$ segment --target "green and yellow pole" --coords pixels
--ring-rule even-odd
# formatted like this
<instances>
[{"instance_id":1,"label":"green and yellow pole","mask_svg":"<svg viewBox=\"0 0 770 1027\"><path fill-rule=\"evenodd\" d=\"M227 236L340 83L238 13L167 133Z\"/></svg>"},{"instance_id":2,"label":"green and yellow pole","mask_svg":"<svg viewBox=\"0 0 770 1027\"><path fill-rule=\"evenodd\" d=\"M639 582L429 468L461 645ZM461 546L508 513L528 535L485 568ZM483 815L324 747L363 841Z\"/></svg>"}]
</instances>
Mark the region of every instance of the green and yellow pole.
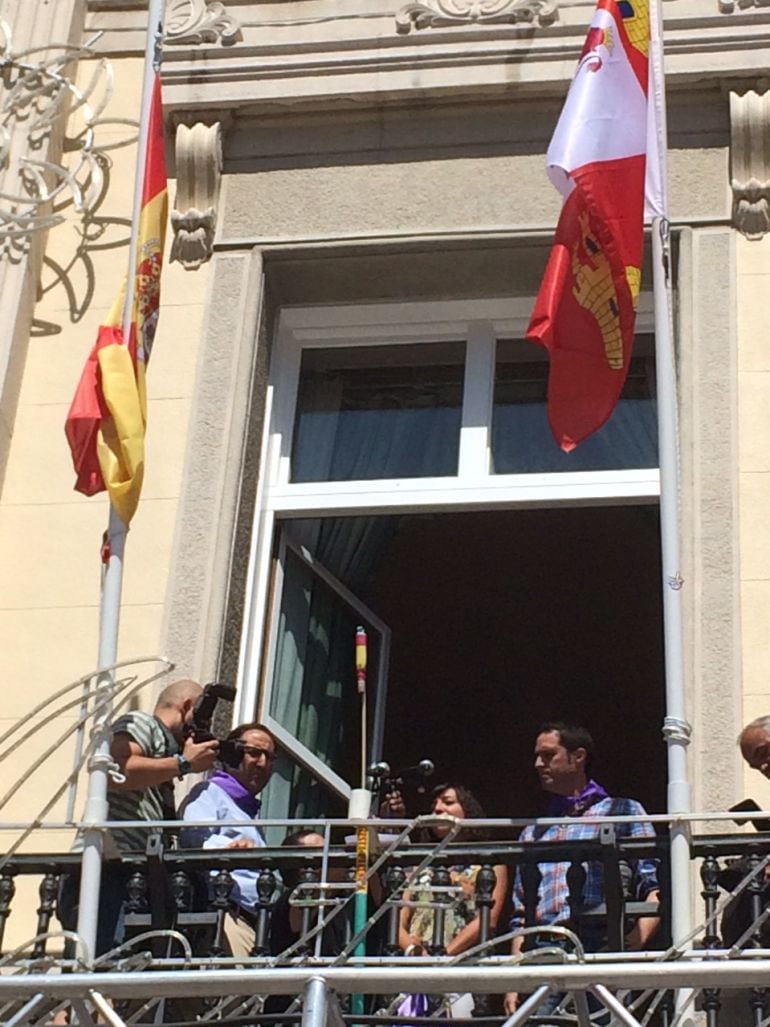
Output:
<instances>
[{"instance_id":1,"label":"green and yellow pole","mask_svg":"<svg viewBox=\"0 0 770 1027\"><path fill-rule=\"evenodd\" d=\"M368 885L367 874L369 859L369 828L365 824L357 827L356 838L356 848L354 914L353 932L357 934L364 929L368 915ZM366 682L368 647L367 633L362 625L356 628L355 653L357 689L360 698L361 720L361 789L366 791L367 777L367 709ZM351 1012L355 1014L364 1014L364 995L354 994L351 998ZM366 939L362 938L355 948L353 953L356 958L366 956Z\"/></svg>"}]
</instances>

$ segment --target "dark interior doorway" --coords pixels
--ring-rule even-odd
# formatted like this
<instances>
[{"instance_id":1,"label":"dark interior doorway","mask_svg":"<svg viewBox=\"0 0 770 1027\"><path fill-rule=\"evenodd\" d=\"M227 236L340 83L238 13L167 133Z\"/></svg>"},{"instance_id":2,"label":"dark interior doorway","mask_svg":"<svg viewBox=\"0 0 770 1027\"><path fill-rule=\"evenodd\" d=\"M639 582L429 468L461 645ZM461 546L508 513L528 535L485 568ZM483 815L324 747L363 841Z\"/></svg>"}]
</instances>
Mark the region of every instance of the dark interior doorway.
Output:
<instances>
[{"instance_id":1,"label":"dark interior doorway","mask_svg":"<svg viewBox=\"0 0 770 1027\"><path fill-rule=\"evenodd\" d=\"M577 720L590 728L597 745L596 777L614 794L638 798L650 812L665 809L665 748L661 738L664 698L658 509L648 505L412 516L400 518L397 532L362 593L366 601L393 630L383 756L394 766L407 766L426 756L436 762L436 781L456 777L477 792L490 815L527 816L542 812L544 804L532 766L532 749L538 726L547 719Z\"/></svg>"}]
</instances>

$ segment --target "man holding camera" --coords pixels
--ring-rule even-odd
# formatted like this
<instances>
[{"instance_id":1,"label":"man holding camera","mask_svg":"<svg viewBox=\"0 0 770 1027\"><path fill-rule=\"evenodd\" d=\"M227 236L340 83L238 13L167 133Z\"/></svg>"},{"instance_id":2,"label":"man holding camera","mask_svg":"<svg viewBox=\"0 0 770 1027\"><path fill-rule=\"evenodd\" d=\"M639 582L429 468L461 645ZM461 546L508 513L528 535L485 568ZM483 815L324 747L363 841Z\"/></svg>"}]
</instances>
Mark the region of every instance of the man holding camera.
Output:
<instances>
[{"instance_id":1,"label":"man holding camera","mask_svg":"<svg viewBox=\"0 0 770 1027\"><path fill-rule=\"evenodd\" d=\"M244 849L265 846L265 841L257 824L261 803L257 797L268 783L276 756L276 742L270 731L261 724L253 722L235 727L220 746L219 759L224 769L217 771L206 781L195 786L180 810L182 819L189 822L222 821L222 826L184 827L180 836L180 844L187 848ZM225 920L225 932L233 956L249 956L254 946L256 921L254 911L258 902L256 869L237 869L232 871L233 887L231 894L232 907Z\"/></svg>"},{"instance_id":2,"label":"man holding camera","mask_svg":"<svg viewBox=\"0 0 770 1027\"><path fill-rule=\"evenodd\" d=\"M195 706L203 691L196 681L181 679L170 684L161 692L152 715L142 711L132 711L121 716L112 726L111 754L125 780L121 783L111 782L108 797L110 821L145 821L173 820L175 816L173 781L190 773L207 771L213 767L219 743L214 739L197 742L192 733ZM120 851L145 850L148 831L142 828L113 829L112 836Z\"/></svg>"},{"instance_id":3,"label":"man holding camera","mask_svg":"<svg viewBox=\"0 0 770 1027\"><path fill-rule=\"evenodd\" d=\"M108 794L108 820L113 821L145 821L149 823L175 819L173 780L188 773L206 771L213 766L218 744L216 739L197 743L191 735L195 706L202 693L201 685L187 678L170 683L161 693L152 714L137 710L121 715L112 725L111 756L125 780L118 782L110 779ZM95 955L111 950L120 940L118 928L122 906L126 896L127 870L115 856L125 852L145 851L150 828L113 828L105 850ZM63 927L74 930L77 923L80 874L74 873L63 876L58 903L58 917Z\"/></svg>"}]
</instances>

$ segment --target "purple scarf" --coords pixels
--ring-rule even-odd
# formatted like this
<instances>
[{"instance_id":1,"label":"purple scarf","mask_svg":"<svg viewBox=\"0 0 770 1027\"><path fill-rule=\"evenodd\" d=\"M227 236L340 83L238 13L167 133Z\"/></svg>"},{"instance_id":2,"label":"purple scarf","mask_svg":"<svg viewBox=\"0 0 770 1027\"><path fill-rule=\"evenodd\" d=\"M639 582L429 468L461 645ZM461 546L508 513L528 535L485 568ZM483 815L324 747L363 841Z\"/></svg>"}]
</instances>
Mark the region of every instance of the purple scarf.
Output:
<instances>
[{"instance_id":1,"label":"purple scarf","mask_svg":"<svg viewBox=\"0 0 770 1027\"><path fill-rule=\"evenodd\" d=\"M580 817L593 805L608 797L606 790L599 784L591 779L580 793L574 796L553 796L549 804L547 816L552 817Z\"/></svg>"},{"instance_id":2,"label":"purple scarf","mask_svg":"<svg viewBox=\"0 0 770 1027\"><path fill-rule=\"evenodd\" d=\"M261 808L261 801L250 793L240 782L231 775L223 771L215 771L209 779L226 793L240 809L253 819L257 817Z\"/></svg>"}]
</instances>

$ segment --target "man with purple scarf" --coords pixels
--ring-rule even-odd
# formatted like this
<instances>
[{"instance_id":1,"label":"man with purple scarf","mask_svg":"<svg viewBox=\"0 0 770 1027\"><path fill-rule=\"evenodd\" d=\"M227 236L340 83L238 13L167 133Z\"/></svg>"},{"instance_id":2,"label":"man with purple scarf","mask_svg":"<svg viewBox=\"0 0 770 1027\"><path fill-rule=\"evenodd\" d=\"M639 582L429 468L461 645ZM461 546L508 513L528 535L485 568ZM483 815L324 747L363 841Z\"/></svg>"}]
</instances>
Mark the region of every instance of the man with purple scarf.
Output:
<instances>
[{"instance_id":1,"label":"man with purple scarf","mask_svg":"<svg viewBox=\"0 0 770 1027\"><path fill-rule=\"evenodd\" d=\"M593 739L585 728L561 722L549 722L541 726L535 745L534 763L542 788L552 796L546 816L550 818L564 818L564 823L547 827L526 826L521 836L522 841L552 841L595 840L599 832L598 818L612 816L634 816L639 820L615 825L619 837L652 837L654 831L641 804L631 799L610 797L604 788L588 776L594 749ZM535 925L544 927L566 925L570 915L567 876L570 863L539 863L541 877L535 913ZM636 900L654 903L660 902L655 860L637 860L632 866L631 892ZM583 893L583 909L589 911L604 902L603 870L599 862L584 863L586 875ZM657 917L648 916L637 920L626 941L629 949L644 949L660 925ZM520 869L516 870L513 893L513 909L510 925L512 932L524 927L524 890ZM590 951L598 949L603 942L602 931L598 929L589 935L580 936L585 948ZM551 995L537 1011L537 1015L546 1015L555 1010L563 996ZM506 997L506 1009L510 1015L518 1005L519 993L511 992ZM526 937L521 935L513 938L512 949L514 954L521 953ZM535 944L559 944L559 939L544 935Z\"/></svg>"},{"instance_id":2,"label":"man with purple scarf","mask_svg":"<svg viewBox=\"0 0 770 1027\"><path fill-rule=\"evenodd\" d=\"M258 723L247 723L234 728L226 739L235 746L222 746L225 753L235 750L238 762L215 772L208 780L195 786L182 807L181 816L184 821L222 821L222 826L184 827L180 835L181 847L196 848L244 849L265 846L265 841L257 824L261 803L257 797L267 784L271 775L276 754L275 739L268 729ZM258 900L256 887L257 871L248 869L232 870L233 888L231 893L232 907L226 918L225 931L233 956L248 956L253 948L255 920L254 910Z\"/></svg>"}]
</instances>

